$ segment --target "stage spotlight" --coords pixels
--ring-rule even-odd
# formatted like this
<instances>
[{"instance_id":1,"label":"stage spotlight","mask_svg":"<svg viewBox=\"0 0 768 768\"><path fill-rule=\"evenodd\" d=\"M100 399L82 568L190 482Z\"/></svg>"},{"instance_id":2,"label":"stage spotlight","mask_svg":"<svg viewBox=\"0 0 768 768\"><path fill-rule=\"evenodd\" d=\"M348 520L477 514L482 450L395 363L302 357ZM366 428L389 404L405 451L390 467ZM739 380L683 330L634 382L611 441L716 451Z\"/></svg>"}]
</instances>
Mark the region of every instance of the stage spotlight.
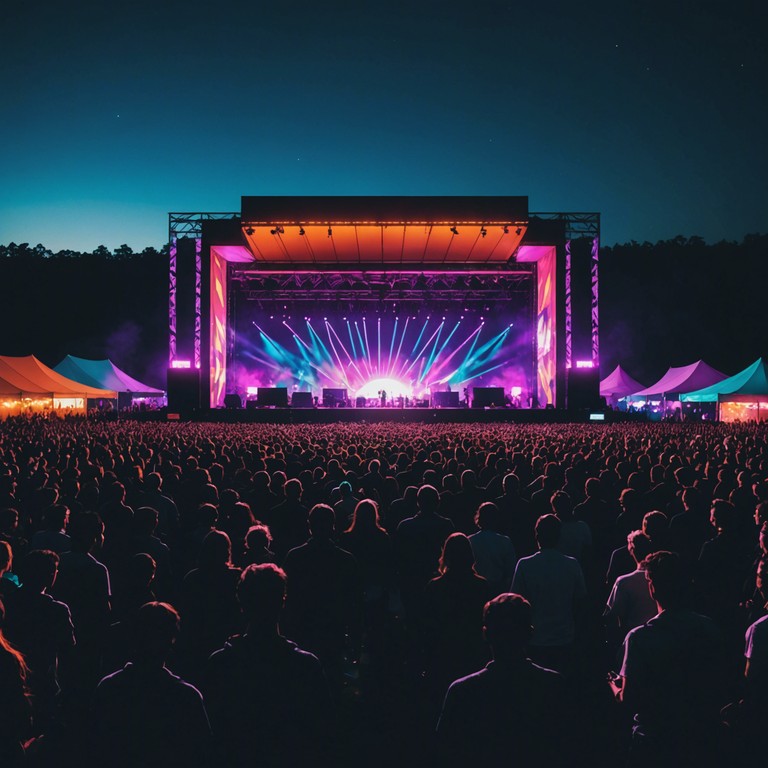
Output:
<instances>
[{"instance_id":1,"label":"stage spotlight","mask_svg":"<svg viewBox=\"0 0 768 768\"><path fill-rule=\"evenodd\" d=\"M522 231L521 227L517 226L515 234L518 236L520 236L522 232Z\"/></svg>"},{"instance_id":2,"label":"stage spotlight","mask_svg":"<svg viewBox=\"0 0 768 768\"><path fill-rule=\"evenodd\" d=\"M509 233L509 229L507 225L506 224L503 228L503 232L504 234L508 234Z\"/></svg>"},{"instance_id":3,"label":"stage spotlight","mask_svg":"<svg viewBox=\"0 0 768 768\"><path fill-rule=\"evenodd\" d=\"M450 228L451 233L455 236L459 234L459 233L456 226L455 225Z\"/></svg>"},{"instance_id":4,"label":"stage spotlight","mask_svg":"<svg viewBox=\"0 0 768 768\"><path fill-rule=\"evenodd\" d=\"M271 229L270 232L272 235L276 235L278 233L277 229Z\"/></svg>"},{"instance_id":5,"label":"stage spotlight","mask_svg":"<svg viewBox=\"0 0 768 768\"><path fill-rule=\"evenodd\" d=\"M299 228L299 234L300 236L304 236L305 235L305 231L303 227L301 225Z\"/></svg>"},{"instance_id":6,"label":"stage spotlight","mask_svg":"<svg viewBox=\"0 0 768 768\"><path fill-rule=\"evenodd\" d=\"M487 232L484 226L482 226L480 232L481 237L485 238L487 234Z\"/></svg>"},{"instance_id":7,"label":"stage spotlight","mask_svg":"<svg viewBox=\"0 0 768 768\"><path fill-rule=\"evenodd\" d=\"M327 232L327 235L329 238L332 237L332 229L329 225Z\"/></svg>"},{"instance_id":8,"label":"stage spotlight","mask_svg":"<svg viewBox=\"0 0 768 768\"><path fill-rule=\"evenodd\" d=\"M251 226L247 227L245 231L248 236L252 236L254 234L254 230L253 227L249 227Z\"/></svg>"}]
</instances>

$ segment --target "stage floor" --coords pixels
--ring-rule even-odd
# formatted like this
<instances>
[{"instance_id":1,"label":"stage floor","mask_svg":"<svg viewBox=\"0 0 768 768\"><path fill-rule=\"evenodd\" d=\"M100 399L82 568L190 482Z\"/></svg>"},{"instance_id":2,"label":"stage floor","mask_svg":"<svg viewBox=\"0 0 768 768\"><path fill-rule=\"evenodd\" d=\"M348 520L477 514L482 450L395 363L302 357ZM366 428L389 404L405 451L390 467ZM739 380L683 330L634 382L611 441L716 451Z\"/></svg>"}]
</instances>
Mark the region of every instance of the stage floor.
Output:
<instances>
[{"instance_id":1,"label":"stage floor","mask_svg":"<svg viewBox=\"0 0 768 768\"><path fill-rule=\"evenodd\" d=\"M305 408L267 408L215 409L176 416L169 414L166 418L205 422L228 423L281 423L292 424L311 423L315 424L368 422L419 423L568 423L590 421L588 412L573 412L550 409L514 409L510 408L488 409L446 408ZM626 419L626 414L606 412L604 421L613 421L617 419Z\"/></svg>"}]
</instances>

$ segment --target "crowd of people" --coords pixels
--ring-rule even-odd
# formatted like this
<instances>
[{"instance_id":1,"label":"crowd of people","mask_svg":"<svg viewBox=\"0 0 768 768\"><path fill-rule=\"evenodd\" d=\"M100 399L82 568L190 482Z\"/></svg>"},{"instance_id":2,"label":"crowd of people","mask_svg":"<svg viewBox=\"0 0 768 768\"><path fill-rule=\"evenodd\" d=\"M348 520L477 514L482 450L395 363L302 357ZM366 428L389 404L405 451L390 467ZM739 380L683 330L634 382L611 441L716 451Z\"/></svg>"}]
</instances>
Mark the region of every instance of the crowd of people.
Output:
<instances>
[{"instance_id":1,"label":"crowd of people","mask_svg":"<svg viewBox=\"0 0 768 768\"><path fill-rule=\"evenodd\" d=\"M500 764L675 766L751 765L762 751L763 726L768 720L768 429L762 425L690 424L443 424L228 425L31 419L7 419L0 427L0 765L229 766Z\"/></svg>"}]
</instances>

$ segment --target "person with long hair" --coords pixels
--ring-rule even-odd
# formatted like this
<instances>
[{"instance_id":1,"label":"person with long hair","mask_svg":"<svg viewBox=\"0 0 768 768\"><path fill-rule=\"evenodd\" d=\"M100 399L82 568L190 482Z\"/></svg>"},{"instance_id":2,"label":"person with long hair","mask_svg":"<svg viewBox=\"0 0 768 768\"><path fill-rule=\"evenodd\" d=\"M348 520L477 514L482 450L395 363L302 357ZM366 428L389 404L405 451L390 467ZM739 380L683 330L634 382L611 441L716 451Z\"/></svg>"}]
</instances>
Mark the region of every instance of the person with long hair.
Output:
<instances>
[{"instance_id":1,"label":"person with long hair","mask_svg":"<svg viewBox=\"0 0 768 768\"><path fill-rule=\"evenodd\" d=\"M5 608L0 600L0 765L12 768L23 763L23 742L29 735L31 711L27 697L26 685L27 667L23 656L6 638L3 632Z\"/></svg>"},{"instance_id":2,"label":"person with long hair","mask_svg":"<svg viewBox=\"0 0 768 768\"><path fill-rule=\"evenodd\" d=\"M367 645L380 636L380 630L386 620L390 604L395 604L400 602L395 593L395 569L394 550L391 538L381 524L378 505L376 501L367 498L358 502L354 510L350 526L340 537L339 546L354 555L358 563L363 601L363 631L365 636L362 641Z\"/></svg>"},{"instance_id":3,"label":"person with long hair","mask_svg":"<svg viewBox=\"0 0 768 768\"><path fill-rule=\"evenodd\" d=\"M426 647L427 672L433 683L435 693L442 696L451 681L470 673L489 660L482 634L482 619L484 606L491 596L492 591L485 578L478 575L475 569L475 558L469 538L464 533L453 533L445 541L439 561L439 576L431 580L425 591Z\"/></svg>"}]
</instances>

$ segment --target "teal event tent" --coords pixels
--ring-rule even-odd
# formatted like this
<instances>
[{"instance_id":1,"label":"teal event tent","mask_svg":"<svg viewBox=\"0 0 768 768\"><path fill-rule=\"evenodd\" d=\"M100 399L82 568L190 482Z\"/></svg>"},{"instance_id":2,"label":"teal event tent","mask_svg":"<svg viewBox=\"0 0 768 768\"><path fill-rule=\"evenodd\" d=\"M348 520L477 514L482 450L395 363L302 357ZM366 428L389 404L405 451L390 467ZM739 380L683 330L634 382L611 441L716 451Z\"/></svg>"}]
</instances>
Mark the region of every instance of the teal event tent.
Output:
<instances>
[{"instance_id":1,"label":"teal event tent","mask_svg":"<svg viewBox=\"0 0 768 768\"><path fill-rule=\"evenodd\" d=\"M768 404L768 373L766 369L766 363L763 358L758 358L755 362L737 374L710 386L681 394L682 402L717 402L720 406L720 415L723 420L731 420L737 418L744 420L764 419L768 417L768 408L764 407L761 414L761 404Z\"/></svg>"},{"instance_id":2,"label":"teal event tent","mask_svg":"<svg viewBox=\"0 0 768 768\"><path fill-rule=\"evenodd\" d=\"M57 372L80 383L116 391L118 395L120 408L130 404L131 400L136 397L161 397L165 395L163 391L145 384L135 379L113 364L109 359L99 360L90 360L69 355L53 369Z\"/></svg>"}]
</instances>

